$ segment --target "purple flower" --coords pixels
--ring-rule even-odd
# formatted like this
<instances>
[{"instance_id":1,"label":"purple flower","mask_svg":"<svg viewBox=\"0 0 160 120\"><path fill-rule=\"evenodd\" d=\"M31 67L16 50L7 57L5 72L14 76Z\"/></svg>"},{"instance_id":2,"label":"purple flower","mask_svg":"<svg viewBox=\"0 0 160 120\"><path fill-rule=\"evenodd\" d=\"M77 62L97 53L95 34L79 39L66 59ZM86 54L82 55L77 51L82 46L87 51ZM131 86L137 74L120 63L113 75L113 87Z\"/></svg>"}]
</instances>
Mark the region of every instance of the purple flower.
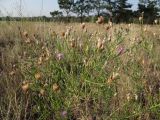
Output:
<instances>
[{"instance_id":1,"label":"purple flower","mask_svg":"<svg viewBox=\"0 0 160 120\"><path fill-rule=\"evenodd\" d=\"M119 55L123 54L125 50L124 47L118 47L117 51L117 55Z\"/></svg>"},{"instance_id":2,"label":"purple flower","mask_svg":"<svg viewBox=\"0 0 160 120\"><path fill-rule=\"evenodd\" d=\"M56 55L56 59L59 61L63 59L64 58L64 54L60 53L57 53Z\"/></svg>"},{"instance_id":3,"label":"purple flower","mask_svg":"<svg viewBox=\"0 0 160 120\"><path fill-rule=\"evenodd\" d=\"M64 111L60 114L64 117L66 117L67 113L67 111Z\"/></svg>"}]
</instances>

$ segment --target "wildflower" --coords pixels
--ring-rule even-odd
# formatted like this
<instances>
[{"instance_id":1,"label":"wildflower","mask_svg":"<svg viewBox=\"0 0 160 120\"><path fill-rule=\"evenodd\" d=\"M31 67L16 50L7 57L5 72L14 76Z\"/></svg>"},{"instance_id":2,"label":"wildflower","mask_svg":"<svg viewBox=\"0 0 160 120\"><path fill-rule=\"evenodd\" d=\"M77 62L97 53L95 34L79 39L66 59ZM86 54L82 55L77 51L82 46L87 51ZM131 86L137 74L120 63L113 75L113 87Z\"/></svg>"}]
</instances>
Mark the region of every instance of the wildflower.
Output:
<instances>
[{"instance_id":1,"label":"wildflower","mask_svg":"<svg viewBox=\"0 0 160 120\"><path fill-rule=\"evenodd\" d=\"M35 76L36 80L38 80L42 77L41 74L42 73L36 73Z\"/></svg>"},{"instance_id":2,"label":"wildflower","mask_svg":"<svg viewBox=\"0 0 160 120\"><path fill-rule=\"evenodd\" d=\"M119 47L117 51L117 55L120 55L124 53L124 47Z\"/></svg>"},{"instance_id":3,"label":"wildflower","mask_svg":"<svg viewBox=\"0 0 160 120\"><path fill-rule=\"evenodd\" d=\"M97 18L99 19L95 22L98 24L103 24L104 22L104 18L105 17L101 16Z\"/></svg>"},{"instance_id":4,"label":"wildflower","mask_svg":"<svg viewBox=\"0 0 160 120\"><path fill-rule=\"evenodd\" d=\"M62 117L66 117L67 113L67 111L63 111L61 114Z\"/></svg>"},{"instance_id":5,"label":"wildflower","mask_svg":"<svg viewBox=\"0 0 160 120\"><path fill-rule=\"evenodd\" d=\"M25 92L27 92L29 88L29 84L27 83L23 85L22 86L22 90Z\"/></svg>"},{"instance_id":6,"label":"wildflower","mask_svg":"<svg viewBox=\"0 0 160 120\"><path fill-rule=\"evenodd\" d=\"M81 26L82 29L84 29L86 25L85 23L82 23Z\"/></svg>"},{"instance_id":7,"label":"wildflower","mask_svg":"<svg viewBox=\"0 0 160 120\"><path fill-rule=\"evenodd\" d=\"M55 85L54 83L52 87L53 91L58 91L59 89L59 87L57 83L55 83Z\"/></svg>"},{"instance_id":8,"label":"wildflower","mask_svg":"<svg viewBox=\"0 0 160 120\"><path fill-rule=\"evenodd\" d=\"M64 58L64 54L60 53L57 53L56 55L56 59L59 61L63 59Z\"/></svg>"}]
</instances>

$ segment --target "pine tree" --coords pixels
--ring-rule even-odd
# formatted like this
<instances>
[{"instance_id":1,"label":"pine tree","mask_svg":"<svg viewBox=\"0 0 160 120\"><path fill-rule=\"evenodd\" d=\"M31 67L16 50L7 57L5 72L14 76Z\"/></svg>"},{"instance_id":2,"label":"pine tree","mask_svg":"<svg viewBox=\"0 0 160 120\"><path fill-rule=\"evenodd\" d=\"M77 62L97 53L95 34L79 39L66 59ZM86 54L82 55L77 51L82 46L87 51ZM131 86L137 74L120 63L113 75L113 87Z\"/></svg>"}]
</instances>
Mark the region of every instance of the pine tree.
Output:
<instances>
[{"instance_id":1,"label":"pine tree","mask_svg":"<svg viewBox=\"0 0 160 120\"><path fill-rule=\"evenodd\" d=\"M103 11L103 9L104 11L107 7L108 2L107 1L109 0L91 0L95 11L97 16L99 17Z\"/></svg>"},{"instance_id":2,"label":"pine tree","mask_svg":"<svg viewBox=\"0 0 160 120\"><path fill-rule=\"evenodd\" d=\"M67 16L67 18L72 10L73 4L74 4L74 0L58 0L59 8L65 11L65 12Z\"/></svg>"},{"instance_id":3,"label":"pine tree","mask_svg":"<svg viewBox=\"0 0 160 120\"><path fill-rule=\"evenodd\" d=\"M82 24L83 21L83 17L87 14L89 14L89 10L91 9L90 6L90 2L87 0L77 0L74 4L73 9L73 11L76 15L77 13L78 18L79 16Z\"/></svg>"},{"instance_id":4,"label":"pine tree","mask_svg":"<svg viewBox=\"0 0 160 120\"><path fill-rule=\"evenodd\" d=\"M158 1L156 0L140 0L138 6L138 15L140 16L142 12L144 12L143 16L144 22L149 23L153 23L153 21L157 18L159 14L158 15L159 10L158 5Z\"/></svg>"},{"instance_id":5,"label":"pine tree","mask_svg":"<svg viewBox=\"0 0 160 120\"><path fill-rule=\"evenodd\" d=\"M127 2L129 0L115 0L113 3L113 12L114 20L119 23L120 22L128 22L131 16L132 12L132 10L130 8L133 6Z\"/></svg>"}]
</instances>

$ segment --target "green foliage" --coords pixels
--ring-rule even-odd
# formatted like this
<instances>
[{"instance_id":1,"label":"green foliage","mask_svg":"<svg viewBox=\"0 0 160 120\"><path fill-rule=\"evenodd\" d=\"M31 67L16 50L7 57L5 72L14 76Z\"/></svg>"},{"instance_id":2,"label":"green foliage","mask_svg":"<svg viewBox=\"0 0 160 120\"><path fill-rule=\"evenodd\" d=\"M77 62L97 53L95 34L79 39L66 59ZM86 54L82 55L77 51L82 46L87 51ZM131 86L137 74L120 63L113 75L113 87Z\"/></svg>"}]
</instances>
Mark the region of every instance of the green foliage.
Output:
<instances>
[{"instance_id":1,"label":"green foliage","mask_svg":"<svg viewBox=\"0 0 160 120\"><path fill-rule=\"evenodd\" d=\"M120 22L128 22L130 17L132 16L132 10L131 9L132 5L127 2L129 0L116 0L113 4L113 14L115 21L115 22L119 23Z\"/></svg>"},{"instance_id":2,"label":"green foliage","mask_svg":"<svg viewBox=\"0 0 160 120\"><path fill-rule=\"evenodd\" d=\"M108 2L105 0L91 0L91 2L93 5L93 7L96 12L98 17L99 17L102 11L107 9Z\"/></svg>"},{"instance_id":3,"label":"green foliage","mask_svg":"<svg viewBox=\"0 0 160 120\"><path fill-rule=\"evenodd\" d=\"M63 13L58 11L52 11L54 12L50 12L50 15L53 17L62 17L63 15Z\"/></svg>"},{"instance_id":4,"label":"green foliage","mask_svg":"<svg viewBox=\"0 0 160 120\"><path fill-rule=\"evenodd\" d=\"M113 119L117 120L132 119L159 119L160 117L159 111L160 105L159 77L160 65L159 46L158 25L149 27L150 28L148 32L142 31L145 27L144 25L138 26L133 24L129 26L125 24L121 25L113 25L106 31L103 25L91 24L85 24L84 28L81 28L81 24L72 24L66 28L66 24L60 25L45 23L43 27L38 29L35 26L40 23L23 23L23 28L19 28L17 31L12 30L18 26L17 22L8 25L3 22L0 25L2 31L1 34L4 39L0 46L2 53L0 50L0 67L2 70L1 74L0 87L1 98L0 101L0 119L11 119L15 120L20 119L57 120L80 119L95 119L108 120ZM152 31L157 31L156 35L153 35ZM23 32L22 29L28 30L28 32ZM138 37L137 39L133 39L134 36ZM66 33L61 35L61 32L65 32ZM135 31L135 35L131 34Z\"/></svg>"},{"instance_id":5,"label":"green foliage","mask_svg":"<svg viewBox=\"0 0 160 120\"><path fill-rule=\"evenodd\" d=\"M159 14L158 15L158 11L159 13L158 2L155 0L154 1L148 0L143 1L145 0L141 0L139 4L138 5L138 12L140 16L140 13L144 12L143 17L143 18L146 24L147 23L153 23L156 18L157 18Z\"/></svg>"},{"instance_id":6,"label":"green foliage","mask_svg":"<svg viewBox=\"0 0 160 120\"><path fill-rule=\"evenodd\" d=\"M68 16L71 11L72 7L74 3L74 0L58 0L59 8L65 11L67 15Z\"/></svg>"},{"instance_id":7,"label":"green foliage","mask_svg":"<svg viewBox=\"0 0 160 120\"><path fill-rule=\"evenodd\" d=\"M73 12L77 14L78 17L79 15L81 19L81 23L83 20L83 15L84 17L87 12L88 14L90 9L89 5L90 7L88 0L78 0L74 3Z\"/></svg>"}]
</instances>

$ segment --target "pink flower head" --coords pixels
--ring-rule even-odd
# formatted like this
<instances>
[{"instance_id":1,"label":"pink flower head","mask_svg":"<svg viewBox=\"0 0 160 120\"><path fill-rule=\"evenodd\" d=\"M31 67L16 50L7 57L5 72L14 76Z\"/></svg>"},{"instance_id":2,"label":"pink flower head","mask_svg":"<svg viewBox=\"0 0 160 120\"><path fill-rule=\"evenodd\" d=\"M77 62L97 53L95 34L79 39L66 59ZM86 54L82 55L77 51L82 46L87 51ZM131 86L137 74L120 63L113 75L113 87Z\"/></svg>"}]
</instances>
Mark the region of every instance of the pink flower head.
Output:
<instances>
[{"instance_id":1,"label":"pink flower head","mask_svg":"<svg viewBox=\"0 0 160 120\"><path fill-rule=\"evenodd\" d=\"M119 55L123 54L125 50L124 47L120 46L122 47L118 47L117 51L117 55Z\"/></svg>"},{"instance_id":2,"label":"pink flower head","mask_svg":"<svg viewBox=\"0 0 160 120\"><path fill-rule=\"evenodd\" d=\"M63 59L64 58L64 54L60 53L57 53L56 55L56 59L59 61Z\"/></svg>"},{"instance_id":3,"label":"pink flower head","mask_svg":"<svg viewBox=\"0 0 160 120\"><path fill-rule=\"evenodd\" d=\"M67 113L67 111L63 111L62 113L61 111L61 116L66 117Z\"/></svg>"}]
</instances>

